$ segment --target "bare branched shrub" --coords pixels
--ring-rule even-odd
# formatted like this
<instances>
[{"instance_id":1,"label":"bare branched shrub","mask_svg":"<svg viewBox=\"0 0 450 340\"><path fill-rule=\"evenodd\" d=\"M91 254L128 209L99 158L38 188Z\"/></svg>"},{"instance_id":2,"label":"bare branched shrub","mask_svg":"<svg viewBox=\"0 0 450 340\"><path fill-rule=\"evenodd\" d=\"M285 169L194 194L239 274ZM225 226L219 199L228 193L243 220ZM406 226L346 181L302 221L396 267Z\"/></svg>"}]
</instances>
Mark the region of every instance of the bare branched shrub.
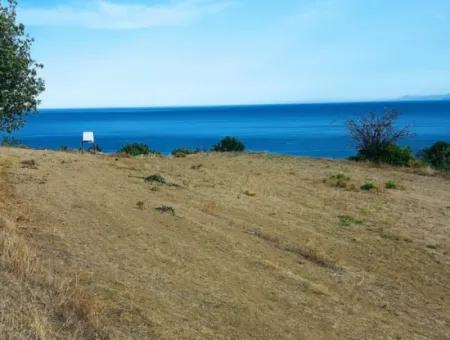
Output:
<instances>
[{"instance_id":1,"label":"bare branched shrub","mask_svg":"<svg viewBox=\"0 0 450 340\"><path fill-rule=\"evenodd\" d=\"M412 135L409 127L398 128L394 125L398 115L397 111L390 110L381 115L375 115L374 113L370 113L359 119L352 119L347 122L347 126L351 136L355 143L358 151L358 155L370 160L377 160L380 156L389 146L393 146L401 139Z\"/></svg>"}]
</instances>

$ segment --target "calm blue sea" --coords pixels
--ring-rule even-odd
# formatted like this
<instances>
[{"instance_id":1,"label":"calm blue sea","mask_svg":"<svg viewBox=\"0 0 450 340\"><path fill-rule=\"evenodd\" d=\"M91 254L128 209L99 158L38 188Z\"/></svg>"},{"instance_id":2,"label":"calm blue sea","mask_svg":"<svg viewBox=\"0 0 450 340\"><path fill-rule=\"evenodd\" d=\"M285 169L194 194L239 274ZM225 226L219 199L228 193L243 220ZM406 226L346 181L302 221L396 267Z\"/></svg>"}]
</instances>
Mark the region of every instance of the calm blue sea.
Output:
<instances>
[{"instance_id":1,"label":"calm blue sea","mask_svg":"<svg viewBox=\"0 0 450 340\"><path fill-rule=\"evenodd\" d=\"M337 158L343 158L355 153L354 147L347 134L345 123L348 119L357 117L370 111L380 113L387 109L395 109L400 113L398 124L411 126L416 135L401 143L410 146L416 151L438 140L450 140L450 102L385 102L363 103L308 104L288 105L242 106L167 108L115 108L93 109L61 109L41 110L29 118L26 126L12 135L33 148L57 149L64 145L73 148L79 148L82 131L94 131L97 142L105 152L113 152L128 142L142 142L163 153L168 153L175 148L184 147L208 149L221 138L228 135L237 137L245 142L249 151L262 151L282 154Z\"/></svg>"}]
</instances>

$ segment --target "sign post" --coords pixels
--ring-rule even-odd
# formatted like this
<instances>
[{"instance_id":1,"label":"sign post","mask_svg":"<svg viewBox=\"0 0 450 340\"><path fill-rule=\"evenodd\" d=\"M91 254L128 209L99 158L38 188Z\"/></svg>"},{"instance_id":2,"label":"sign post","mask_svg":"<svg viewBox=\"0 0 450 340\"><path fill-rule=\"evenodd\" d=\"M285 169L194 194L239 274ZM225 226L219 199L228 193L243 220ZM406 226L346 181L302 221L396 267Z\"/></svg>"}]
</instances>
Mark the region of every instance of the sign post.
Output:
<instances>
[{"instance_id":1,"label":"sign post","mask_svg":"<svg viewBox=\"0 0 450 340\"><path fill-rule=\"evenodd\" d=\"M82 141L81 145L82 149L82 152L84 152L84 144L87 143L91 144L95 146L94 142L94 133L92 132L83 132L82 137ZM94 153L95 151L95 147L94 148Z\"/></svg>"}]
</instances>

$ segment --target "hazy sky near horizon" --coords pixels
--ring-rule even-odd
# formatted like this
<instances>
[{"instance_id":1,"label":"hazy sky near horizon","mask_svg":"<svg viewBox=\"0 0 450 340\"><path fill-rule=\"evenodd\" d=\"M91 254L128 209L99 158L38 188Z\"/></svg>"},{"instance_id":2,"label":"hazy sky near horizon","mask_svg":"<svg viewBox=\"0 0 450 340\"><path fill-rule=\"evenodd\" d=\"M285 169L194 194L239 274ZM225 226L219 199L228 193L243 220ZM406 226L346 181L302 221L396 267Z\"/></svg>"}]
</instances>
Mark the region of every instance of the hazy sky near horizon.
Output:
<instances>
[{"instance_id":1,"label":"hazy sky near horizon","mask_svg":"<svg viewBox=\"0 0 450 340\"><path fill-rule=\"evenodd\" d=\"M91 107L199 105L359 100L394 98L409 94L450 93L450 0L438 0L193 0L19 0L19 17L35 40L33 49L34 57L46 65L41 74L46 82L47 90L42 96L42 107Z\"/></svg>"}]
</instances>

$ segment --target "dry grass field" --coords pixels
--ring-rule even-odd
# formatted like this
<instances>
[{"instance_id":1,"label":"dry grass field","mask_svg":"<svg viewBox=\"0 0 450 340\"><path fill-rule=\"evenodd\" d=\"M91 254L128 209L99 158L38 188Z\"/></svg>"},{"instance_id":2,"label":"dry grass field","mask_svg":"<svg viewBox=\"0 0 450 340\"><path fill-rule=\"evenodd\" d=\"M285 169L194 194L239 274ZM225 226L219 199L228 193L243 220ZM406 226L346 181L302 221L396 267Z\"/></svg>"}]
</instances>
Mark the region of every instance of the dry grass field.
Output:
<instances>
[{"instance_id":1,"label":"dry grass field","mask_svg":"<svg viewBox=\"0 0 450 340\"><path fill-rule=\"evenodd\" d=\"M98 155L0 148L0 339L450 339L450 180L433 174L347 162L253 154L199 154L181 158L128 158ZM369 179L377 188L368 192L359 187ZM394 180L398 188L386 189L384 183Z\"/></svg>"}]
</instances>

